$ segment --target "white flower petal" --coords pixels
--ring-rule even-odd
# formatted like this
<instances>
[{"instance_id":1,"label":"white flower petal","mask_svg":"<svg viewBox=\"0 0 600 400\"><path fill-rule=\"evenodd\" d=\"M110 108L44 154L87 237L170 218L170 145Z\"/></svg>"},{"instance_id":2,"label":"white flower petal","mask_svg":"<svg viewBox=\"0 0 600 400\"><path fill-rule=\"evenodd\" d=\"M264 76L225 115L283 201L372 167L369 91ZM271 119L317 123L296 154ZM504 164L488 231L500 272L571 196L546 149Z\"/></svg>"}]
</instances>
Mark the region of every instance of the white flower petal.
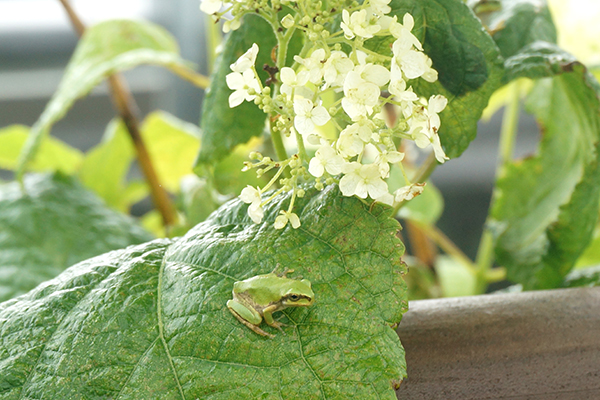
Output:
<instances>
[{"instance_id":1,"label":"white flower petal","mask_svg":"<svg viewBox=\"0 0 600 400\"><path fill-rule=\"evenodd\" d=\"M326 124L331 118L329 114L326 109L322 106L316 106L311 112L312 117L311 118L314 124L318 126L322 126Z\"/></svg>"}]
</instances>

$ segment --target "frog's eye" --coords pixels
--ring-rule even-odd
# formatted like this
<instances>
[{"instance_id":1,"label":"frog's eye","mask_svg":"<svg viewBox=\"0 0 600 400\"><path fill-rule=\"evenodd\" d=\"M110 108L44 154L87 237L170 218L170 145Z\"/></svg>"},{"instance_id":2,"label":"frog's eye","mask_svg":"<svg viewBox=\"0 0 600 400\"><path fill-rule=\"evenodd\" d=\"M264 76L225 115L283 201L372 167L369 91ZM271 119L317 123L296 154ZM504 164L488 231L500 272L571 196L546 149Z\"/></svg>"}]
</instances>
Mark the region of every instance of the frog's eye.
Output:
<instances>
[{"instance_id":1,"label":"frog's eye","mask_svg":"<svg viewBox=\"0 0 600 400\"><path fill-rule=\"evenodd\" d=\"M293 294L289 296L289 299L293 301L298 301L300 298L300 296L295 294Z\"/></svg>"}]
</instances>

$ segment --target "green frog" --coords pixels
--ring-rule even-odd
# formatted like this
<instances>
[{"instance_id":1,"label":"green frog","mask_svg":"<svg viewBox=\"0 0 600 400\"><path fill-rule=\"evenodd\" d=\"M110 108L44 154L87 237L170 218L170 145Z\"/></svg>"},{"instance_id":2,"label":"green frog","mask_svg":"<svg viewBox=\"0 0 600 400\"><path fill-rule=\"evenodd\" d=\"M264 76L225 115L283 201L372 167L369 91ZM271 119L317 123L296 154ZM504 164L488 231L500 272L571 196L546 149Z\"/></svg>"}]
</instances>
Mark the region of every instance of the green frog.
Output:
<instances>
[{"instance_id":1,"label":"green frog","mask_svg":"<svg viewBox=\"0 0 600 400\"><path fill-rule=\"evenodd\" d=\"M306 279L293 279L285 276L295 270L287 269L280 274L276 273L277 268L271 273L252 277L242 281L235 282L232 290L233 298L227 302L227 307L239 321L258 334L266 337L273 338L272 334L266 332L259 327L263 319L269 325L283 332L281 328L284 324L274 320L272 313L291 307L306 307L312 305L314 301L314 294L311 287L311 282Z\"/></svg>"}]
</instances>

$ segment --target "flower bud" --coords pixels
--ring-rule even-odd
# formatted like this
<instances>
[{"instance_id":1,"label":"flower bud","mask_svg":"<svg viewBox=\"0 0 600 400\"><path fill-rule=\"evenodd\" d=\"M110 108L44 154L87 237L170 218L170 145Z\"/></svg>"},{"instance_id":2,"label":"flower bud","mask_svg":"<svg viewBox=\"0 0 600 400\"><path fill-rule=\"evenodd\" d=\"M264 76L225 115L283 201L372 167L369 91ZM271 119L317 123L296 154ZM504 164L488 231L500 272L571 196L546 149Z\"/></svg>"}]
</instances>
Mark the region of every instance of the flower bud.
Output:
<instances>
[{"instance_id":1,"label":"flower bud","mask_svg":"<svg viewBox=\"0 0 600 400\"><path fill-rule=\"evenodd\" d=\"M281 21L282 26L288 29L294 26L295 22L294 18L290 15L292 14L287 14Z\"/></svg>"}]
</instances>

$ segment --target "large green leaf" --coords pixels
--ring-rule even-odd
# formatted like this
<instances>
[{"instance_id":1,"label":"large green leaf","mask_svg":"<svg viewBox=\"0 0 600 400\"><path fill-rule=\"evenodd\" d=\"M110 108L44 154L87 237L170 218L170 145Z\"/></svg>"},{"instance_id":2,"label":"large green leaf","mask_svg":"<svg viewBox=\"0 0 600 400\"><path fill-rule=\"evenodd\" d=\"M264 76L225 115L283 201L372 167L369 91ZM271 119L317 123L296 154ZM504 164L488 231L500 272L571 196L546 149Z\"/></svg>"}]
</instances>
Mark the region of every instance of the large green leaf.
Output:
<instances>
[{"instance_id":1,"label":"large green leaf","mask_svg":"<svg viewBox=\"0 0 600 400\"><path fill-rule=\"evenodd\" d=\"M232 92L226 84L226 75L232 72L230 66L255 43L259 46L259 51L256 61L256 69L262 82L266 81L269 76L262 68L266 63L272 67L274 63L271 57L272 52L276 47L277 41L270 24L257 15L249 14L244 17L241 27L229 34L223 45L223 51L218 57L208 90L203 102L201 123L202 133L202 145L196 161L196 170L201 170L203 165L213 165L225 158L236 146L247 142L253 137L261 137L265 129L266 115L258 106L251 102L245 102L234 108L229 107L228 98ZM297 31L290 40L287 51L287 64L291 64L294 55L298 54L302 45L301 36Z\"/></svg>"},{"instance_id":2,"label":"large green leaf","mask_svg":"<svg viewBox=\"0 0 600 400\"><path fill-rule=\"evenodd\" d=\"M157 64L170 68L176 72L187 71L187 66L178 54L178 47L173 37L166 31L157 25L146 22L128 20L105 21L87 29L79 43L68 65L60 85L38 120L33 126L20 161L20 174L35 153L43 138L50 130L53 124L62 118L76 100L86 95L105 78L116 72L134 67L141 64Z\"/></svg>"},{"instance_id":3,"label":"large green leaf","mask_svg":"<svg viewBox=\"0 0 600 400\"><path fill-rule=\"evenodd\" d=\"M85 190L72 179L61 175L28 175L24 182L24 192L17 182L0 185L0 302L33 288L41 282L53 278L70 265L101 253L150 240L150 235L137 226L132 219L109 209L93 194Z\"/></svg>"},{"instance_id":4,"label":"large green leaf","mask_svg":"<svg viewBox=\"0 0 600 400\"><path fill-rule=\"evenodd\" d=\"M502 58L496 45L483 27L480 21L461 0L394 0L390 5L392 9L391 15L397 15L400 21L406 12L414 16L415 23L414 34L423 44L424 49L433 62L433 67L439 72L439 80L432 84L420 79L412 83L416 92L425 97L436 94L442 94L448 98L447 108L440 114L442 122L440 129L440 137L446 153L451 158L458 157L475 137L477 132L477 123L492 93L499 87L502 74Z\"/></svg>"},{"instance_id":5,"label":"large green leaf","mask_svg":"<svg viewBox=\"0 0 600 400\"><path fill-rule=\"evenodd\" d=\"M34 398L59 399L246 399L250 398L277 399L396 399L393 387L405 374L404 353L394 328L407 308L404 265L399 261L404 248L396 235L400 225L390 217L390 208L377 205L372 208L357 199L342 197L334 186L322 192L308 191L306 197L297 200L296 210L303 223L299 229L275 230L272 225L279 208L289 202L289 195L279 195L268 207L264 224L253 224L246 213L247 205L235 200L223 206L212 217L175 241L159 240L108 254L75 265L57 278L19 298L0 305L0 399ZM317 301L309 308L288 309L276 316L286 323L285 335L265 326L276 335L272 340L258 335L237 321L225 307L235 281L273 270L278 263L311 280Z\"/></svg>"},{"instance_id":6,"label":"large green leaf","mask_svg":"<svg viewBox=\"0 0 600 400\"><path fill-rule=\"evenodd\" d=\"M515 63L513 67L523 72L525 76L538 77L545 73L569 71L551 78L544 78L537 82L528 100L527 107L536 116L544 132L536 156L508 165L505 173L497 182L496 200L492 212L490 225L497 238L496 253L498 261L506 267L509 279L523 284L524 288L548 288L561 286L564 277L572 268L580 254L584 251L592 236L598 213L598 202L600 191L600 176L598 144L600 140L600 105L598 84L582 65L577 63L568 63L568 69L563 68L565 58L563 52L551 53L548 49L552 46L535 43L522 49L522 54L545 48L539 57L522 59L531 61L535 64L532 68ZM537 68L545 63L556 64L547 68Z\"/></svg>"},{"instance_id":7,"label":"large green leaf","mask_svg":"<svg viewBox=\"0 0 600 400\"><path fill-rule=\"evenodd\" d=\"M228 100L229 96L232 92L226 84L226 75L232 72L229 66L235 61L255 43L260 47L256 63L256 68L263 83L269 75L261 69L264 64L272 65L271 50L276 46L277 42L271 25L257 15L248 15L243 18L243 23L240 28L230 33L223 45L223 51L218 57L208 90L203 102L201 123L202 133L202 146L196 163L197 167L204 164L214 164L229 154L232 149L239 144L245 143L254 136L261 136L265 126L266 114L251 102L245 102L234 108L230 108Z\"/></svg>"},{"instance_id":8,"label":"large green leaf","mask_svg":"<svg viewBox=\"0 0 600 400\"><path fill-rule=\"evenodd\" d=\"M489 17L488 27L493 33L493 38L497 44L503 57L507 58L516 54L524 47L536 41L544 41L550 43L556 43L557 39L557 33L549 10L545 0L500 0L501 5L500 9Z\"/></svg>"}]
</instances>

